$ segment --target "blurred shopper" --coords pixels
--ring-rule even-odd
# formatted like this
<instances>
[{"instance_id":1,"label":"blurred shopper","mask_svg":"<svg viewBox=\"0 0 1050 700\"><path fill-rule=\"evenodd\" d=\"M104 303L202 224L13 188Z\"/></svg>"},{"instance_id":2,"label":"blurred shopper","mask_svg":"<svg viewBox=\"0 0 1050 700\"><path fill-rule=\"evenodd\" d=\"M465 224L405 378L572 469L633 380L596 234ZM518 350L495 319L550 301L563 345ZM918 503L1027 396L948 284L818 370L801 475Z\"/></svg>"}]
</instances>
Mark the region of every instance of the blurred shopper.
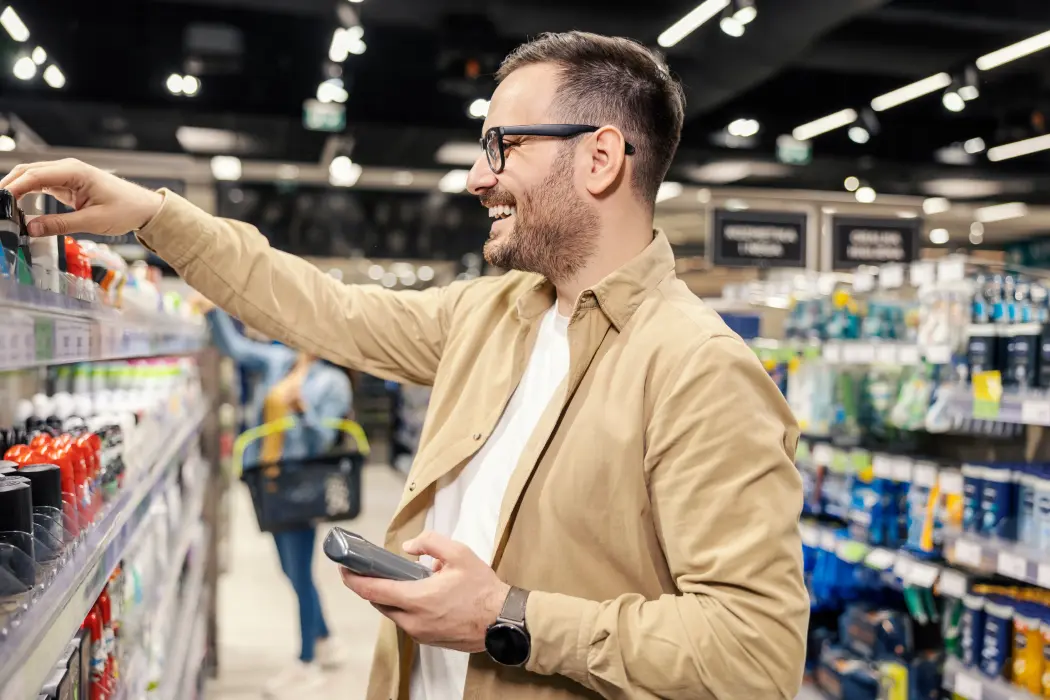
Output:
<instances>
[{"instance_id":1,"label":"blurred shopper","mask_svg":"<svg viewBox=\"0 0 1050 700\"><path fill-rule=\"evenodd\" d=\"M420 292L338 284L305 261L277 251L251 226L210 216L169 191L150 192L75 160L19 166L0 183L20 195L46 188L79 211L33 221L34 234L133 230L195 287L249 324L294 346L377 376L434 386L421 445L384 545L437 561L438 573L422 582L400 583L344 575L344 582L393 621L381 630L368 698L550 700L585 697L765 700L794 698L802 677L808 612L798 525L803 489L792 458L799 433L789 408L751 350L676 278L672 245L653 226L655 196L677 149L684 112L682 88L655 55L635 42L575 32L542 36L511 53L500 70L468 187L494 219L485 257L510 273Z\"/></svg>"},{"instance_id":2,"label":"blurred shopper","mask_svg":"<svg viewBox=\"0 0 1050 700\"><path fill-rule=\"evenodd\" d=\"M340 433L321 424L326 418L345 418L351 411L352 395L349 379L343 371L308 354L280 345L250 339L238 331L229 316L202 298L194 302L205 314L216 346L254 379L253 392L245 407L248 428L278 420L292 414L301 414L302 419L294 429L270 435L247 446L243 459L245 468L318 456L331 450ZM266 684L265 693L269 698L298 698L300 693L321 690L326 685L322 670L335 670L348 660L347 650L329 632L312 572L316 531L313 527L272 533L282 569L288 578L298 599L301 646L299 662L278 674Z\"/></svg>"}]
</instances>

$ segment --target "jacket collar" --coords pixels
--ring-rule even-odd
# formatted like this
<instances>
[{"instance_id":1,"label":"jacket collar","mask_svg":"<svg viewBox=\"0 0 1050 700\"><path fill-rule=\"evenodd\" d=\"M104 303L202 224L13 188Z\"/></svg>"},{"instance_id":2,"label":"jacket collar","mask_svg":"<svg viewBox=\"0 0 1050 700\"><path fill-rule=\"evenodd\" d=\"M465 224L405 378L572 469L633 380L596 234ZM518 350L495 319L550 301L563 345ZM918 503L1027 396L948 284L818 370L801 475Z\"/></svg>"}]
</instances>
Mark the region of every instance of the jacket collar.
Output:
<instances>
[{"instance_id":1,"label":"jacket collar","mask_svg":"<svg viewBox=\"0 0 1050 700\"><path fill-rule=\"evenodd\" d=\"M655 230L653 240L640 254L593 286L583 291L577 303L577 310L598 306L620 333L645 297L675 270L674 255L669 241L661 230ZM527 320L535 318L551 307L556 297L556 292L549 280L543 279L518 299L517 308L520 317Z\"/></svg>"}]
</instances>

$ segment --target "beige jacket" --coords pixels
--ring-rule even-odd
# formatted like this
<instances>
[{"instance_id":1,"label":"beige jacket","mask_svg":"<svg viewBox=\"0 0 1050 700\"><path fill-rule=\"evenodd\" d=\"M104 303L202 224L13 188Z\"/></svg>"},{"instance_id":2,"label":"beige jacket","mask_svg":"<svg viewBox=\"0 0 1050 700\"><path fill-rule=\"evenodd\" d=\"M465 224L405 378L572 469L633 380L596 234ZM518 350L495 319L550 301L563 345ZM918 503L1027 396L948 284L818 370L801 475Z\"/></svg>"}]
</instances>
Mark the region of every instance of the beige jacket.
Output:
<instances>
[{"instance_id":1,"label":"beige jacket","mask_svg":"<svg viewBox=\"0 0 1050 700\"><path fill-rule=\"evenodd\" d=\"M793 700L802 679L808 611L798 521L802 503L801 479L792 461L799 431L787 405L751 350L676 278L671 246L661 233L641 255L580 296L569 324L570 364L563 400L551 403L522 455L505 494L493 566L504 581L531 590L526 616L534 652L524 669L498 667L483 654L472 655L464 698L558 700L573 698L694 698L700 700ZM186 281L244 322L281 341L381 378L434 386L420 447L384 545L400 554L400 543L420 532L439 477L464 465L488 439L524 371L541 317L556 299L551 286L538 276L515 272L418 292L341 284L299 258L271 249L263 236L249 225L210 216L168 191L161 212L139 233L141 241L171 264ZM371 674L368 700L407 699L414 644L384 619Z\"/></svg>"}]
</instances>

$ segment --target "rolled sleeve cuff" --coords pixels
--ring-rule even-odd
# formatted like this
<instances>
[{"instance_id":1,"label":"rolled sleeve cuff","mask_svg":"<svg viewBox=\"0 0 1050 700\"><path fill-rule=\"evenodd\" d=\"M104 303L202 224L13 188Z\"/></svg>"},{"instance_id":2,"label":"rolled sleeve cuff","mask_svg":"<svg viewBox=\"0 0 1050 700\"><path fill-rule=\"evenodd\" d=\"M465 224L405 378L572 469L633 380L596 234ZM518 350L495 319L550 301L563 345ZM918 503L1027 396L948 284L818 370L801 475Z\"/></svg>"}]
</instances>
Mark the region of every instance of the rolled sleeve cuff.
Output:
<instances>
[{"instance_id":1,"label":"rolled sleeve cuff","mask_svg":"<svg viewBox=\"0 0 1050 700\"><path fill-rule=\"evenodd\" d=\"M597 602L554 593L530 592L526 612L526 623L531 639L531 656L525 667L529 671L545 675L560 674L583 683L589 674L588 665L589 640L600 606Z\"/></svg>"},{"instance_id":2,"label":"rolled sleeve cuff","mask_svg":"<svg viewBox=\"0 0 1050 700\"><path fill-rule=\"evenodd\" d=\"M177 269L198 256L208 242L206 232L207 228L201 225L201 218L211 216L167 188L157 190L163 197L162 205L155 215L143 228L136 232L136 236L141 244Z\"/></svg>"}]
</instances>

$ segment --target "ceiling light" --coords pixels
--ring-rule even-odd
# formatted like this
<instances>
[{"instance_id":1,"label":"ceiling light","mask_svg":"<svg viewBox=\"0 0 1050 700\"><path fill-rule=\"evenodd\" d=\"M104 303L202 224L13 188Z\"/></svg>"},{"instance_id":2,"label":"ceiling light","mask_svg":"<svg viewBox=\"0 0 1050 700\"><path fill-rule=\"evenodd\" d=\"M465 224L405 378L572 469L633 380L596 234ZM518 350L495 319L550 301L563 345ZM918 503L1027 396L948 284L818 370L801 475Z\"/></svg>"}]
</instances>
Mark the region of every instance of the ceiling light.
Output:
<instances>
[{"instance_id":1,"label":"ceiling light","mask_svg":"<svg viewBox=\"0 0 1050 700\"><path fill-rule=\"evenodd\" d=\"M46 83L53 88L58 89L62 88L66 82L66 78L57 65L51 64L43 71L43 77Z\"/></svg>"},{"instance_id":2,"label":"ceiling light","mask_svg":"<svg viewBox=\"0 0 1050 700\"><path fill-rule=\"evenodd\" d=\"M1050 135L1043 135L1027 139L994 147L988 150L988 160L995 162L1026 155L1045 150L1050 149Z\"/></svg>"},{"instance_id":3,"label":"ceiling light","mask_svg":"<svg viewBox=\"0 0 1050 700\"><path fill-rule=\"evenodd\" d=\"M911 211L897 211L897 217L903 219L913 219L918 217L918 213Z\"/></svg>"},{"instance_id":4,"label":"ceiling light","mask_svg":"<svg viewBox=\"0 0 1050 700\"><path fill-rule=\"evenodd\" d=\"M750 24L757 16L757 9L754 4L754 0L736 0L733 6L737 8L733 16L737 21L744 25Z\"/></svg>"},{"instance_id":5,"label":"ceiling light","mask_svg":"<svg viewBox=\"0 0 1050 700\"><path fill-rule=\"evenodd\" d=\"M368 274L369 278L373 280L378 281L382 279L385 273L384 268L380 265L374 264L369 267Z\"/></svg>"},{"instance_id":6,"label":"ceiling light","mask_svg":"<svg viewBox=\"0 0 1050 700\"><path fill-rule=\"evenodd\" d=\"M738 199L727 199L724 205L727 210L732 211L743 211L749 209L749 206L746 201Z\"/></svg>"},{"instance_id":7,"label":"ceiling light","mask_svg":"<svg viewBox=\"0 0 1050 700\"><path fill-rule=\"evenodd\" d=\"M939 196L951 199L974 199L994 197L1003 193L1004 183L999 181L983 180L972 178L939 178L925 181L922 185L922 189L931 196Z\"/></svg>"},{"instance_id":8,"label":"ceiling light","mask_svg":"<svg viewBox=\"0 0 1050 700\"><path fill-rule=\"evenodd\" d=\"M466 166L474 164L482 153L477 142L447 142L441 146L435 154L435 158L436 162L447 165L461 165Z\"/></svg>"},{"instance_id":9,"label":"ceiling light","mask_svg":"<svg viewBox=\"0 0 1050 700\"><path fill-rule=\"evenodd\" d=\"M745 179L749 177L774 178L785 177L792 172L791 167L778 163L751 161L716 161L700 166L685 166L680 169L686 176L697 182L712 184L726 184Z\"/></svg>"},{"instance_id":10,"label":"ceiling light","mask_svg":"<svg viewBox=\"0 0 1050 700\"><path fill-rule=\"evenodd\" d=\"M976 60L976 67L983 71L990 70L1009 62L1050 47L1050 30L982 56Z\"/></svg>"},{"instance_id":11,"label":"ceiling light","mask_svg":"<svg viewBox=\"0 0 1050 700\"><path fill-rule=\"evenodd\" d=\"M683 186L677 182L672 182L668 181L661 184L656 197L656 203L660 203L680 196L683 190Z\"/></svg>"},{"instance_id":12,"label":"ceiling light","mask_svg":"<svg viewBox=\"0 0 1050 700\"><path fill-rule=\"evenodd\" d=\"M367 46L363 40L359 38L351 38L347 47L350 54L357 55L361 55L366 52Z\"/></svg>"},{"instance_id":13,"label":"ceiling light","mask_svg":"<svg viewBox=\"0 0 1050 700\"><path fill-rule=\"evenodd\" d=\"M706 204L710 203L711 199L711 193L710 189L706 188L702 188L697 191L697 202L701 204Z\"/></svg>"},{"instance_id":14,"label":"ceiling light","mask_svg":"<svg viewBox=\"0 0 1050 700\"><path fill-rule=\"evenodd\" d=\"M661 47L668 48L674 46L689 34L718 14L730 4L730 0L707 0L659 35L658 43Z\"/></svg>"},{"instance_id":15,"label":"ceiling light","mask_svg":"<svg viewBox=\"0 0 1050 700\"><path fill-rule=\"evenodd\" d=\"M966 101L971 101L977 99L979 96L979 91L977 87L973 85L964 85L959 88L958 93L961 98Z\"/></svg>"},{"instance_id":16,"label":"ceiling light","mask_svg":"<svg viewBox=\"0 0 1050 700\"><path fill-rule=\"evenodd\" d=\"M832 207L825 206L821 208L823 213L831 215L837 213L836 209Z\"/></svg>"},{"instance_id":17,"label":"ceiling light","mask_svg":"<svg viewBox=\"0 0 1050 700\"><path fill-rule=\"evenodd\" d=\"M2 134L0 137L0 151L5 152L13 151L16 147L16 143L14 139L10 136L6 134Z\"/></svg>"},{"instance_id":18,"label":"ceiling light","mask_svg":"<svg viewBox=\"0 0 1050 700\"><path fill-rule=\"evenodd\" d=\"M29 37L29 30L17 14L13 7L9 6L0 14L0 23L12 38L17 42L25 42Z\"/></svg>"},{"instance_id":19,"label":"ceiling light","mask_svg":"<svg viewBox=\"0 0 1050 700\"><path fill-rule=\"evenodd\" d=\"M352 40L359 40L363 39L364 35L364 27L358 24L353 26L347 27L345 31L348 38Z\"/></svg>"},{"instance_id":20,"label":"ceiling light","mask_svg":"<svg viewBox=\"0 0 1050 700\"><path fill-rule=\"evenodd\" d=\"M300 171L299 167L293 164L282 164L277 167L276 174L278 179L285 180L294 180L298 178Z\"/></svg>"},{"instance_id":21,"label":"ceiling light","mask_svg":"<svg viewBox=\"0 0 1050 700\"><path fill-rule=\"evenodd\" d=\"M965 107L965 101L957 91L947 90L942 97L942 103L945 108L953 112L961 112Z\"/></svg>"},{"instance_id":22,"label":"ceiling light","mask_svg":"<svg viewBox=\"0 0 1050 700\"><path fill-rule=\"evenodd\" d=\"M362 43L363 29L359 25L349 28L338 28L334 31L329 50L329 59L334 63L341 63L345 61L351 52L351 47L358 43Z\"/></svg>"},{"instance_id":23,"label":"ceiling light","mask_svg":"<svg viewBox=\"0 0 1050 700\"><path fill-rule=\"evenodd\" d=\"M753 119L736 119L728 125L726 130L730 135L743 138L749 138L754 136L760 131L760 125L758 121Z\"/></svg>"},{"instance_id":24,"label":"ceiling light","mask_svg":"<svg viewBox=\"0 0 1050 700\"><path fill-rule=\"evenodd\" d=\"M420 281L427 282L433 280L434 276L434 270L431 266L427 265L423 265L418 268L417 274Z\"/></svg>"},{"instance_id":25,"label":"ceiling light","mask_svg":"<svg viewBox=\"0 0 1050 700\"><path fill-rule=\"evenodd\" d=\"M970 229L971 236L975 235L978 236L983 236L985 229L984 225L980 221L971 222Z\"/></svg>"},{"instance_id":26,"label":"ceiling light","mask_svg":"<svg viewBox=\"0 0 1050 700\"><path fill-rule=\"evenodd\" d=\"M214 156L210 163L213 176L216 180L231 181L240 179L242 172L242 165L240 159L234 156Z\"/></svg>"},{"instance_id":27,"label":"ceiling light","mask_svg":"<svg viewBox=\"0 0 1050 700\"><path fill-rule=\"evenodd\" d=\"M844 182L844 186L847 191L853 192L857 190L860 186L860 182L858 178L854 176L848 176Z\"/></svg>"},{"instance_id":28,"label":"ceiling light","mask_svg":"<svg viewBox=\"0 0 1050 700\"><path fill-rule=\"evenodd\" d=\"M228 153L242 150L242 136L236 132L220 129L186 126L181 126L176 129L176 138L183 149L189 152L206 153Z\"/></svg>"},{"instance_id":29,"label":"ceiling light","mask_svg":"<svg viewBox=\"0 0 1050 700\"><path fill-rule=\"evenodd\" d=\"M845 109L797 127L792 132L792 136L799 141L806 141L826 132L849 125L859 117L854 109Z\"/></svg>"},{"instance_id":30,"label":"ceiling light","mask_svg":"<svg viewBox=\"0 0 1050 700\"><path fill-rule=\"evenodd\" d=\"M22 57L15 61L13 68L13 73L17 79L26 81L32 79L36 74L37 66L30 57Z\"/></svg>"},{"instance_id":31,"label":"ceiling light","mask_svg":"<svg viewBox=\"0 0 1050 700\"><path fill-rule=\"evenodd\" d=\"M381 283L384 287L391 288L395 287L398 281L398 277L392 272L386 272L381 279Z\"/></svg>"},{"instance_id":32,"label":"ceiling light","mask_svg":"<svg viewBox=\"0 0 1050 700\"><path fill-rule=\"evenodd\" d=\"M440 191L451 194L459 193L466 189L469 171L465 170L451 170L440 179L438 186Z\"/></svg>"},{"instance_id":33,"label":"ceiling light","mask_svg":"<svg viewBox=\"0 0 1050 700\"><path fill-rule=\"evenodd\" d=\"M1000 221L1027 216L1028 212L1026 204L1018 202L988 206L975 210L975 217L978 222L985 223Z\"/></svg>"},{"instance_id":34,"label":"ceiling light","mask_svg":"<svg viewBox=\"0 0 1050 700\"><path fill-rule=\"evenodd\" d=\"M392 182L396 185L406 187L411 185L414 181L414 175L409 171L396 171L392 176Z\"/></svg>"},{"instance_id":35,"label":"ceiling light","mask_svg":"<svg viewBox=\"0 0 1050 700\"><path fill-rule=\"evenodd\" d=\"M745 32L745 25L732 16L726 16L721 19L719 25L723 33L731 37L738 38L742 36Z\"/></svg>"},{"instance_id":36,"label":"ceiling light","mask_svg":"<svg viewBox=\"0 0 1050 700\"><path fill-rule=\"evenodd\" d=\"M981 153L987 147L983 139L979 137L975 137L964 142L963 147L966 153L971 154Z\"/></svg>"},{"instance_id":37,"label":"ceiling light","mask_svg":"<svg viewBox=\"0 0 1050 700\"><path fill-rule=\"evenodd\" d=\"M351 187L355 185L361 176L362 168L359 164L353 163L348 156L342 155L334 158L331 162L329 168L329 181L331 185L346 187Z\"/></svg>"},{"instance_id":38,"label":"ceiling light","mask_svg":"<svg viewBox=\"0 0 1050 700\"><path fill-rule=\"evenodd\" d=\"M200 80L193 76L184 76L182 84L183 93L188 96L193 96L197 94L201 85Z\"/></svg>"},{"instance_id":39,"label":"ceiling light","mask_svg":"<svg viewBox=\"0 0 1050 700\"><path fill-rule=\"evenodd\" d=\"M850 140L858 144L866 144L870 139L870 134L864 127L855 125L850 127L848 131L848 136Z\"/></svg>"},{"instance_id":40,"label":"ceiling light","mask_svg":"<svg viewBox=\"0 0 1050 700\"><path fill-rule=\"evenodd\" d=\"M868 204L873 203L876 199L876 192L872 187L866 186L862 186L856 190L855 195L856 200L861 203Z\"/></svg>"},{"instance_id":41,"label":"ceiling light","mask_svg":"<svg viewBox=\"0 0 1050 700\"><path fill-rule=\"evenodd\" d=\"M941 197L931 197L925 199L922 204L923 212L928 215L934 215L944 213L950 210L951 204L947 198Z\"/></svg>"},{"instance_id":42,"label":"ceiling light","mask_svg":"<svg viewBox=\"0 0 1050 700\"><path fill-rule=\"evenodd\" d=\"M183 90L183 77L178 74L171 74L167 79L165 85L169 92L175 95L181 94Z\"/></svg>"},{"instance_id":43,"label":"ceiling light","mask_svg":"<svg viewBox=\"0 0 1050 700\"><path fill-rule=\"evenodd\" d=\"M42 65L46 61L47 57L47 53L42 47L38 46L33 51L31 55L32 60L38 65Z\"/></svg>"},{"instance_id":44,"label":"ceiling light","mask_svg":"<svg viewBox=\"0 0 1050 700\"><path fill-rule=\"evenodd\" d=\"M931 242L936 245L942 245L948 242L950 238L949 232L943 228L934 228L929 231L929 238Z\"/></svg>"},{"instance_id":45,"label":"ceiling light","mask_svg":"<svg viewBox=\"0 0 1050 700\"><path fill-rule=\"evenodd\" d=\"M983 234L978 234L971 232L969 236L969 240L971 244L976 245L980 245L983 241Z\"/></svg>"},{"instance_id":46,"label":"ceiling light","mask_svg":"<svg viewBox=\"0 0 1050 700\"><path fill-rule=\"evenodd\" d=\"M483 119L487 116L490 104L489 100L481 98L475 100L469 105L468 112L469 116L476 119Z\"/></svg>"},{"instance_id":47,"label":"ceiling light","mask_svg":"<svg viewBox=\"0 0 1050 700\"><path fill-rule=\"evenodd\" d=\"M345 103L349 97L348 93L344 87L341 79L337 78L331 78L322 82L319 86L316 95L319 102L326 103Z\"/></svg>"},{"instance_id":48,"label":"ceiling light","mask_svg":"<svg viewBox=\"0 0 1050 700\"><path fill-rule=\"evenodd\" d=\"M874 98L871 102L871 107L876 111L884 111L927 94L946 88L952 83L952 78L948 73L942 72Z\"/></svg>"}]
</instances>

